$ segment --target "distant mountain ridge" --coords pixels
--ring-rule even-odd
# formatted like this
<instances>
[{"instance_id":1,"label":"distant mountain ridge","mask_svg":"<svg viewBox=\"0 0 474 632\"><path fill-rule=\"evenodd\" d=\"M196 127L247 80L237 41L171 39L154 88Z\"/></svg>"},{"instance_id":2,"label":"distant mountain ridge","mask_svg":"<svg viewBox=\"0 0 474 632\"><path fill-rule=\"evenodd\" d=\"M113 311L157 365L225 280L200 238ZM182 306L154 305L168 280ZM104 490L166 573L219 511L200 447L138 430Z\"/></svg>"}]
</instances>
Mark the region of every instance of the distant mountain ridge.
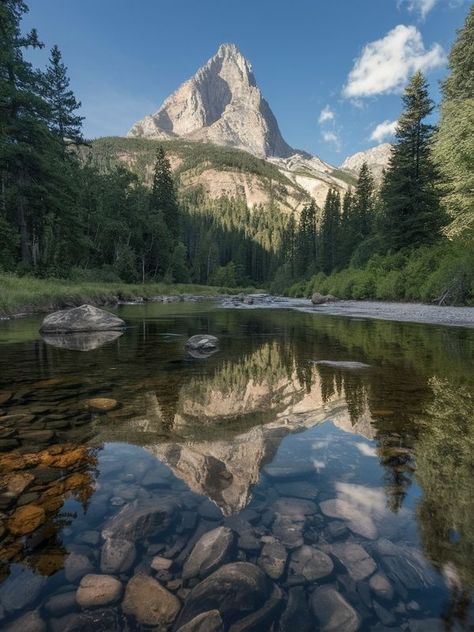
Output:
<instances>
[{"instance_id":1,"label":"distant mountain ridge","mask_svg":"<svg viewBox=\"0 0 474 632\"><path fill-rule=\"evenodd\" d=\"M341 169L353 174L357 177L363 163L366 162L377 182L381 181L383 173L387 168L389 163L392 147L391 143L384 143L368 149L364 151L358 152L346 158L340 166Z\"/></svg>"}]
</instances>

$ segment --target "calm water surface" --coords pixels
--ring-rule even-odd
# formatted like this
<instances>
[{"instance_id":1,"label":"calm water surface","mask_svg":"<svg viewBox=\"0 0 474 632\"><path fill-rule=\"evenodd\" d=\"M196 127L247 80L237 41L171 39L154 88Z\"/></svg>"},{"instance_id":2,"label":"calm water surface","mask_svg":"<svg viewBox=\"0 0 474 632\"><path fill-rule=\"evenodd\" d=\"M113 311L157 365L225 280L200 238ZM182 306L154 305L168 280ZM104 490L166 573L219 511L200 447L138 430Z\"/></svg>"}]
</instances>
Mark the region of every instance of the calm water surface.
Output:
<instances>
[{"instance_id":1,"label":"calm water surface","mask_svg":"<svg viewBox=\"0 0 474 632\"><path fill-rule=\"evenodd\" d=\"M40 317L0 323L0 626L7 630L177 630L201 613L220 610L204 617L201 627L195 622L184 630L280 631L295 630L393 630L422 631L474 629L474 611L471 604L474 575L474 425L472 403L474 380L474 331L466 329L370 321L275 310L235 310L204 303L121 307L116 311L130 324L124 335L42 339L37 333ZM207 358L193 358L183 350L188 336L210 332L220 337L220 351ZM93 412L86 401L101 397L117 400L117 407L106 413Z\"/></svg>"}]
</instances>

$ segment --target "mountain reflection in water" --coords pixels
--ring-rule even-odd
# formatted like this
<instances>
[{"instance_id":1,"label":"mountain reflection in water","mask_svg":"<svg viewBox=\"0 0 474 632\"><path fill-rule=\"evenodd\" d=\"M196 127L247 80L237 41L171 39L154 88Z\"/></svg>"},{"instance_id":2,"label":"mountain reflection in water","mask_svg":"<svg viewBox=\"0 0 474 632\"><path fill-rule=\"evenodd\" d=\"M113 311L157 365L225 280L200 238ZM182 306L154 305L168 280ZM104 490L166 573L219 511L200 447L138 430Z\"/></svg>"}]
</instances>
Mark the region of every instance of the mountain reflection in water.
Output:
<instances>
[{"instance_id":1,"label":"mountain reflection in water","mask_svg":"<svg viewBox=\"0 0 474 632\"><path fill-rule=\"evenodd\" d=\"M281 311L230 311L204 305L123 306L121 315L133 325L120 339L50 345L34 334L36 322L25 320L0 328L0 534L0 598L8 622L33 609L51 626L58 617L48 604L66 583L76 589L83 572L70 570L81 557L84 571L100 573L103 526L127 504L170 494L185 507L181 522L164 538L137 540L135 566L119 576L124 584L135 568L147 569L155 551L174 560L170 571L160 571L157 577L185 603L189 589L180 583L184 553L197 536L241 515L256 539L272 536L285 543L283 500L299 498L315 507L297 528L296 539L328 553L336 563L336 574L329 577L360 617L360 629L371 629L388 617L345 580L342 543L360 543L394 586L395 597L383 606L398 626L435 625L469 625L474 562L474 496L471 491L474 470L473 379L473 333L467 330L328 317ZM220 336L220 351L206 359L191 358L184 352L184 342L191 334L208 332ZM241 548L242 534L229 561L258 562L262 544ZM103 415L91 413L85 402L98 396L116 399L119 407ZM285 597L275 617L279 618L292 585L292 561L278 581ZM109 629L119 629L134 622L115 604ZM33 597L12 598L19 585ZM309 596L313 587L305 581L305 595ZM287 541L288 556L297 549Z\"/></svg>"}]
</instances>

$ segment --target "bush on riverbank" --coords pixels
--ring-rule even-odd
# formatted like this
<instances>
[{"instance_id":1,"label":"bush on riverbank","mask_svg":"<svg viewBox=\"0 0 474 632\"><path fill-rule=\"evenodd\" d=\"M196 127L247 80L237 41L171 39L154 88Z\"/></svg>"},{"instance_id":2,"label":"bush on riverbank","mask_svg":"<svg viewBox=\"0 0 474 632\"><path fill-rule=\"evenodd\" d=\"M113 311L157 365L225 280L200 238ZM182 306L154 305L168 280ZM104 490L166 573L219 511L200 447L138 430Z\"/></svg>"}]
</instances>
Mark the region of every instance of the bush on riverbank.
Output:
<instances>
[{"instance_id":1,"label":"bush on riverbank","mask_svg":"<svg viewBox=\"0 0 474 632\"><path fill-rule=\"evenodd\" d=\"M41 311L50 311L87 303L98 305L114 304L118 300L131 300L162 295L176 295L191 294L200 295L233 294L240 292L254 292L256 288L232 288L187 284L172 284L160 283L136 284L97 282L75 282L56 279L41 279L27 276L21 277L11 274L0 274L0 317L12 316L21 312L31 313Z\"/></svg>"},{"instance_id":2,"label":"bush on riverbank","mask_svg":"<svg viewBox=\"0 0 474 632\"><path fill-rule=\"evenodd\" d=\"M294 297L309 297L315 291L325 294L331 294L344 299L370 299L403 301L442 302L442 304L474 305L474 251L456 242L434 246L427 246L386 255L375 255L362 267L350 267L327 276L321 272L307 280L293 284L284 294Z\"/></svg>"}]
</instances>

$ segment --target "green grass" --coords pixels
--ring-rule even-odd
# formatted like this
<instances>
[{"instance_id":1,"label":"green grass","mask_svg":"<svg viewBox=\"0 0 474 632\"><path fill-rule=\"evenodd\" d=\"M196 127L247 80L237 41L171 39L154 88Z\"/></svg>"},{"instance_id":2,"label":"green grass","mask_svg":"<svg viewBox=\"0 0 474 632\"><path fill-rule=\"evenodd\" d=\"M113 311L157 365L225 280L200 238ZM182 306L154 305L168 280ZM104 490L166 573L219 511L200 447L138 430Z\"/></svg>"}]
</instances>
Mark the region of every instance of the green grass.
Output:
<instances>
[{"instance_id":1,"label":"green grass","mask_svg":"<svg viewBox=\"0 0 474 632\"><path fill-rule=\"evenodd\" d=\"M54 279L42 279L31 277L19 277L14 275L0 274L0 317L7 317L27 313L51 311L88 303L99 305L113 304L120 300L131 300L141 298L148 298L160 295L181 295L188 294L208 296L219 294L235 294L241 292L251 293L256 291L255 288L226 288L222 287L187 284L148 283L144 284L77 282Z\"/></svg>"}]
</instances>

